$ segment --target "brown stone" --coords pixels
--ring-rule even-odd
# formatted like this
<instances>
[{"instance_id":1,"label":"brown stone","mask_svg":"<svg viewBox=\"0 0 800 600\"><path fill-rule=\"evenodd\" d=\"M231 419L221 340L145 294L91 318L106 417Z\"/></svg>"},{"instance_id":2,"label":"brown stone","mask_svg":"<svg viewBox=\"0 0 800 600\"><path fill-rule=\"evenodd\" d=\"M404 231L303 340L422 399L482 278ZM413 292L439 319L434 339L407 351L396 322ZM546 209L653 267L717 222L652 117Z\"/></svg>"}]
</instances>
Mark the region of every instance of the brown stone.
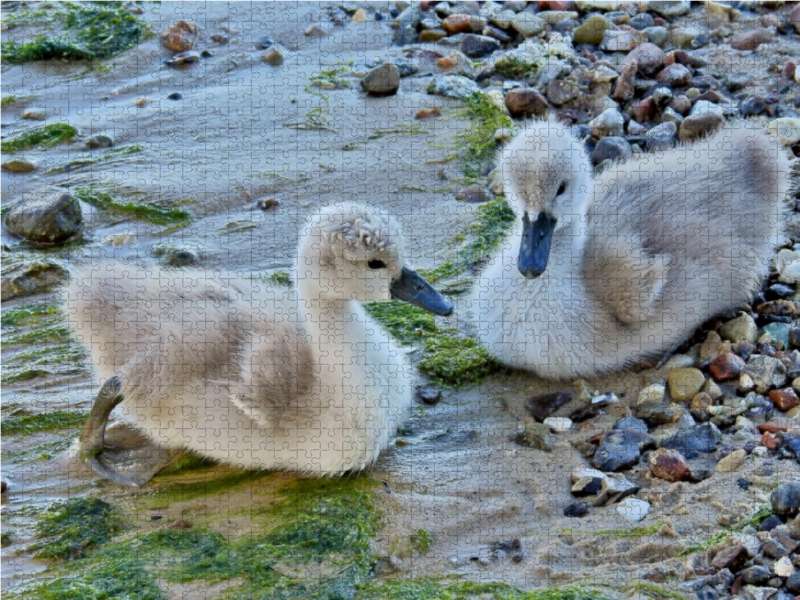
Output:
<instances>
[{"instance_id":1,"label":"brown stone","mask_svg":"<svg viewBox=\"0 0 800 600\"><path fill-rule=\"evenodd\" d=\"M683 50L675 50L666 54L664 62L665 65L677 64L681 64L687 67L690 63L690 58L687 52Z\"/></svg>"},{"instance_id":2,"label":"brown stone","mask_svg":"<svg viewBox=\"0 0 800 600\"><path fill-rule=\"evenodd\" d=\"M165 527L165 529L188 529L192 528L192 524L188 521L181 519L179 519L170 524Z\"/></svg>"},{"instance_id":3,"label":"brown stone","mask_svg":"<svg viewBox=\"0 0 800 600\"><path fill-rule=\"evenodd\" d=\"M469 14L455 14L449 16L442 21L442 26L448 33L453 34L475 31L473 23L473 20L477 22L480 21Z\"/></svg>"},{"instance_id":4,"label":"brown stone","mask_svg":"<svg viewBox=\"0 0 800 600\"><path fill-rule=\"evenodd\" d=\"M572 399L574 393L568 389L563 391L545 394L533 397L526 401L526 407L531 415L538 421L541 422L549 416L560 407Z\"/></svg>"},{"instance_id":5,"label":"brown stone","mask_svg":"<svg viewBox=\"0 0 800 600\"><path fill-rule=\"evenodd\" d=\"M651 121L656 113L656 107L652 95L640 101L633 104L631 109L635 120L640 123Z\"/></svg>"},{"instance_id":6,"label":"brown stone","mask_svg":"<svg viewBox=\"0 0 800 600\"><path fill-rule=\"evenodd\" d=\"M768 422L766 423L758 424L757 428L761 433L767 432L771 433L784 432L788 431L788 425L783 423L778 423Z\"/></svg>"},{"instance_id":7,"label":"brown stone","mask_svg":"<svg viewBox=\"0 0 800 600\"><path fill-rule=\"evenodd\" d=\"M769 398L778 409L784 412L786 412L799 405L800 405L800 399L792 388L786 388L769 391Z\"/></svg>"},{"instance_id":8,"label":"brown stone","mask_svg":"<svg viewBox=\"0 0 800 600\"><path fill-rule=\"evenodd\" d=\"M650 75L656 72L664 65L665 57L663 50L654 44L650 43L643 43L628 53L625 59L625 63L636 62L638 71L645 75Z\"/></svg>"},{"instance_id":9,"label":"brown stone","mask_svg":"<svg viewBox=\"0 0 800 600\"><path fill-rule=\"evenodd\" d=\"M770 450L777 450L779 446L779 441L775 435L769 432L763 432L761 440L763 445Z\"/></svg>"},{"instance_id":10,"label":"brown stone","mask_svg":"<svg viewBox=\"0 0 800 600\"><path fill-rule=\"evenodd\" d=\"M690 80L692 75L689 69L683 65L676 63L664 68L656 77L658 82L678 87L685 86Z\"/></svg>"},{"instance_id":11,"label":"brown stone","mask_svg":"<svg viewBox=\"0 0 800 600\"><path fill-rule=\"evenodd\" d=\"M679 134L680 141L692 141L703 137L713 132L724 124L724 117L718 113L709 111L705 111L695 115L691 115L685 118L680 127Z\"/></svg>"},{"instance_id":12,"label":"brown stone","mask_svg":"<svg viewBox=\"0 0 800 600\"><path fill-rule=\"evenodd\" d=\"M168 49L177 52L182 52L191 50L197 38L197 28L194 24L182 20L173 24L167 32L162 35L162 45Z\"/></svg>"},{"instance_id":13,"label":"brown stone","mask_svg":"<svg viewBox=\"0 0 800 600\"><path fill-rule=\"evenodd\" d=\"M738 572L744 565L748 559L748 551L744 545L738 545L724 549L717 554L712 561L712 566L717 569L728 569L732 572Z\"/></svg>"},{"instance_id":14,"label":"brown stone","mask_svg":"<svg viewBox=\"0 0 800 600\"><path fill-rule=\"evenodd\" d=\"M655 476L670 482L674 482L681 481L687 478L689 474L689 467L685 458L681 453L675 450L670 450L661 448L650 454L649 461L651 471Z\"/></svg>"},{"instance_id":15,"label":"brown stone","mask_svg":"<svg viewBox=\"0 0 800 600\"><path fill-rule=\"evenodd\" d=\"M638 67L636 60L631 60L622 69L619 77L616 82L615 88L612 95L612 99L621 102L627 102L634 98L635 90L635 79Z\"/></svg>"},{"instance_id":16,"label":"brown stone","mask_svg":"<svg viewBox=\"0 0 800 600\"><path fill-rule=\"evenodd\" d=\"M762 28L752 30L743 32L734 36L731 40L731 47L738 50L755 50L760 44L774 41L772 34L769 29Z\"/></svg>"},{"instance_id":17,"label":"brown stone","mask_svg":"<svg viewBox=\"0 0 800 600\"><path fill-rule=\"evenodd\" d=\"M737 378L746 365L745 361L733 353L726 353L720 355L711 363L710 368L711 375L716 381L723 382L732 380Z\"/></svg>"},{"instance_id":18,"label":"brown stone","mask_svg":"<svg viewBox=\"0 0 800 600\"><path fill-rule=\"evenodd\" d=\"M784 77L788 79L793 80L795 76L797 65L792 61L788 61L786 64L782 73Z\"/></svg>"},{"instance_id":19,"label":"brown stone","mask_svg":"<svg viewBox=\"0 0 800 600\"><path fill-rule=\"evenodd\" d=\"M541 116L546 113L548 106L547 100L536 90L532 88L517 88L509 91L505 97L505 102L508 109L512 116L517 117Z\"/></svg>"}]
</instances>

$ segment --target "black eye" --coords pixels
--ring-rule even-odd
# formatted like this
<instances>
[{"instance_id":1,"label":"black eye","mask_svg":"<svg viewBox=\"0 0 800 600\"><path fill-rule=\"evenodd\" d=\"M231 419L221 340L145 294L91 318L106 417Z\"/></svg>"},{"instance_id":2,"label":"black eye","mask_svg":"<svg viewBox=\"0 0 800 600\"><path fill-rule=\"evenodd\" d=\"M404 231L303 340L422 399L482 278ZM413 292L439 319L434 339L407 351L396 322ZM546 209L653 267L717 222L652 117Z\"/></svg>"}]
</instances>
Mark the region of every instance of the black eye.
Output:
<instances>
[{"instance_id":1,"label":"black eye","mask_svg":"<svg viewBox=\"0 0 800 600\"><path fill-rule=\"evenodd\" d=\"M383 261L377 260L371 260L367 262L370 269L382 269L387 267L387 266Z\"/></svg>"},{"instance_id":2,"label":"black eye","mask_svg":"<svg viewBox=\"0 0 800 600\"><path fill-rule=\"evenodd\" d=\"M562 182L557 191L557 196L561 195L565 192L567 187L567 183L566 182Z\"/></svg>"}]
</instances>

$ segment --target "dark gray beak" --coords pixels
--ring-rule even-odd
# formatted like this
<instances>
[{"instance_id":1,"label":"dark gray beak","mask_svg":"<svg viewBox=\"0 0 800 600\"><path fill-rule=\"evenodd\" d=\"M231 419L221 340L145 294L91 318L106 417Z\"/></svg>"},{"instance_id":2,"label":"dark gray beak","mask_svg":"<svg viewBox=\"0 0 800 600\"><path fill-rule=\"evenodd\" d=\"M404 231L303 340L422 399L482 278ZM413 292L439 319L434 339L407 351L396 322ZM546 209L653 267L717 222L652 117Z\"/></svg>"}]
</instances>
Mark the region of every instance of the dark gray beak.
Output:
<instances>
[{"instance_id":1,"label":"dark gray beak","mask_svg":"<svg viewBox=\"0 0 800 600\"><path fill-rule=\"evenodd\" d=\"M518 270L528 279L537 278L543 274L547 266L553 232L556 224L556 218L543 212L539 214L536 220L531 223L527 211L523 218L523 231L521 245L518 260Z\"/></svg>"},{"instance_id":2,"label":"dark gray beak","mask_svg":"<svg viewBox=\"0 0 800 600\"><path fill-rule=\"evenodd\" d=\"M404 301L429 311L437 315L448 316L453 313L453 305L443 297L423 278L416 272L404 266L399 277L391 282L390 293L392 298Z\"/></svg>"}]
</instances>

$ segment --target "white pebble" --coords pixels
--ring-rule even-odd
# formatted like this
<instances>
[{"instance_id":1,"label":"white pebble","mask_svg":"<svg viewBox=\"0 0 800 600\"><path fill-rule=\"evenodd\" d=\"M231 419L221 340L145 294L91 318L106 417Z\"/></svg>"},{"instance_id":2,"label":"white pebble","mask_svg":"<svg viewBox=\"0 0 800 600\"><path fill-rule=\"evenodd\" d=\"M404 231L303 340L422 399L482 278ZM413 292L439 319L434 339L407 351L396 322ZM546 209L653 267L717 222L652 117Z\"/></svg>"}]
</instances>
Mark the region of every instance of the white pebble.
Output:
<instances>
[{"instance_id":1,"label":"white pebble","mask_svg":"<svg viewBox=\"0 0 800 600\"><path fill-rule=\"evenodd\" d=\"M649 512L651 504L638 498L628 497L617 505L617 512L629 520L638 522L645 518Z\"/></svg>"},{"instance_id":2,"label":"white pebble","mask_svg":"<svg viewBox=\"0 0 800 600\"><path fill-rule=\"evenodd\" d=\"M542 422L549 427L553 431L558 433L565 432L570 430L573 424L572 420L568 418L564 417L549 417Z\"/></svg>"},{"instance_id":3,"label":"white pebble","mask_svg":"<svg viewBox=\"0 0 800 600\"><path fill-rule=\"evenodd\" d=\"M795 569L789 557L785 556L777 561L774 566L774 571L778 577L788 577L794 574Z\"/></svg>"}]
</instances>

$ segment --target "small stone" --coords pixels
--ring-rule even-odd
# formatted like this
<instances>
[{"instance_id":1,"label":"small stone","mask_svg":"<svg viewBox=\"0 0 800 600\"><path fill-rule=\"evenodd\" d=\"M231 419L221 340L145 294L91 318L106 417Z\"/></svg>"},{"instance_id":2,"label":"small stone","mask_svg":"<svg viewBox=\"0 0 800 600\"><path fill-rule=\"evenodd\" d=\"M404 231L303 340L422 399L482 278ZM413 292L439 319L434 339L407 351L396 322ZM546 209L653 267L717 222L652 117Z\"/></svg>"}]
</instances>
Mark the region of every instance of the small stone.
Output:
<instances>
[{"instance_id":1,"label":"small stone","mask_svg":"<svg viewBox=\"0 0 800 600\"><path fill-rule=\"evenodd\" d=\"M785 585L787 591L794 594L800 594L800 573L795 572L790 575L787 578Z\"/></svg>"},{"instance_id":2,"label":"small stone","mask_svg":"<svg viewBox=\"0 0 800 600\"><path fill-rule=\"evenodd\" d=\"M425 404L431 406L438 404L441 398L441 389L433 385L426 385L421 387L417 391L417 397Z\"/></svg>"},{"instance_id":3,"label":"small stone","mask_svg":"<svg viewBox=\"0 0 800 600\"><path fill-rule=\"evenodd\" d=\"M791 388L784 388L786 389L773 390L769 392L769 398L778 409L784 412L787 412L793 408L800 405L800 399L795 391Z\"/></svg>"},{"instance_id":4,"label":"small stone","mask_svg":"<svg viewBox=\"0 0 800 600\"><path fill-rule=\"evenodd\" d=\"M35 162L22 158L12 158L0 164L0 168L5 171L13 173L28 173L33 171L37 168L37 164Z\"/></svg>"},{"instance_id":5,"label":"small stone","mask_svg":"<svg viewBox=\"0 0 800 600\"><path fill-rule=\"evenodd\" d=\"M599 164L606 160L624 160L632 156L632 151L631 146L623 137L613 136L608 136L600 140L597 144L593 152L592 159L595 164Z\"/></svg>"},{"instance_id":6,"label":"small stone","mask_svg":"<svg viewBox=\"0 0 800 600\"><path fill-rule=\"evenodd\" d=\"M649 3L648 8L654 12L668 19L683 15L688 13L690 9L688 1L682 0L663 0Z\"/></svg>"},{"instance_id":7,"label":"small stone","mask_svg":"<svg viewBox=\"0 0 800 600\"><path fill-rule=\"evenodd\" d=\"M536 35L542 32L546 25L544 21L533 14L528 12L521 12L516 14L512 22L512 27L525 38L528 38Z\"/></svg>"},{"instance_id":8,"label":"small stone","mask_svg":"<svg viewBox=\"0 0 800 600\"><path fill-rule=\"evenodd\" d=\"M367 21L367 16L366 12L362 9L358 9L353 15L351 19L353 23L363 23Z\"/></svg>"},{"instance_id":9,"label":"small stone","mask_svg":"<svg viewBox=\"0 0 800 600\"><path fill-rule=\"evenodd\" d=\"M0 284L0 299L4 302L11 299L50 291L55 287L63 284L69 277L68 271L59 264L50 260L36 260L31 262L21 262L10 266L4 265L2 272L2 280Z\"/></svg>"},{"instance_id":10,"label":"small stone","mask_svg":"<svg viewBox=\"0 0 800 600\"><path fill-rule=\"evenodd\" d=\"M725 473L732 472L736 470L744 464L747 454L745 450L739 449L722 458L718 463L715 470L718 472Z\"/></svg>"},{"instance_id":11,"label":"small stone","mask_svg":"<svg viewBox=\"0 0 800 600\"><path fill-rule=\"evenodd\" d=\"M617 512L624 517L632 521L637 522L642 520L646 517L650 510L650 503L640 499L631 497L628 497L617 505Z\"/></svg>"},{"instance_id":12,"label":"small stone","mask_svg":"<svg viewBox=\"0 0 800 600\"><path fill-rule=\"evenodd\" d=\"M484 188L478 184L474 184L461 189L456 195L456 199L468 203L481 203L489 201L491 198Z\"/></svg>"},{"instance_id":13,"label":"small stone","mask_svg":"<svg viewBox=\"0 0 800 600\"><path fill-rule=\"evenodd\" d=\"M448 36L447 32L442 29L430 29L419 32L419 42L435 42L444 38Z\"/></svg>"},{"instance_id":14,"label":"small stone","mask_svg":"<svg viewBox=\"0 0 800 600\"><path fill-rule=\"evenodd\" d=\"M655 26L653 27L648 27L642 31L648 35L648 42L660 47L664 47L669 40L669 32L667 28L662 26Z\"/></svg>"},{"instance_id":15,"label":"small stone","mask_svg":"<svg viewBox=\"0 0 800 600\"><path fill-rule=\"evenodd\" d=\"M679 431L663 442L661 446L668 449L674 449L679 451L688 458L700 452L706 453L713 452L719 445L722 439L722 435L718 428L712 423L704 423L704 424L691 428Z\"/></svg>"},{"instance_id":16,"label":"small stone","mask_svg":"<svg viewBox=\"0 0 800 600\"><path fill-rule=\"evenodd\" d=\"M750 50L755 50L760 44L773 42L774 39L769 29L762 28L752 30L743 32L732 37L730 43L732 48L743 51Z\"/></svg>"},{"instance_id":17,"label":"small stone","mask_svg":"<svg viewBox=\"0 0 800 600\"><path fill-rule=\"evenodd\" d=\"M592 136L599 139L609 136L622 136L624 131L624 116L615 108L609 108L593 119L589 122L589 126Z\"/></svg>"},{"instance_id":18,"label":"small stone","mask_svg":"<svg viewBox=\"0 0 800 600\"><path fill-rule=\"evenodd\" d=\"M214 42L220 44L228 44L230 40L231 39L227 36L222 34L214 34L209 38Z\"/></svg>"},{"instance_id":19,"label":"small stone","mask_svg":"<svg viewBox=\"0 0 800 600\"><path fill-rule=\"evenodd\" d=\"M602 41L604 32L608 29L615 26L603 16L595 14L588 17L584 23L577 28L573 33L573 44L585 44L598 45Z\"/></svg>"},{"instance_id":20,"label":"small stone","mask_svg":"<svg viewBox=\"0 0 800 600\"><path fill-rule=\"evenodd\" d=\"M583 517L587 515L590 507L588 503L582 502L576 502L571 504L565 508L563 513L565 517L578 518Z\"/></svg>"},{"instance_id":21,"label":"small stone","mask_svg":"<svg viewBox=\"0 0 800 600\"><path fill-rule=\"evenodd\" d=\"M100 134L90 136L86 141L84 146L88 149L101 149L113 147L114 143L112 138L106 135Z\"/></svg>"},{"instance_id":22,"label":"small stone","mask_svg":"<svg viewBox=\"0 0 800 600\"><path fill-rule=\"evenodd\" d=\"M656 113L656 108L655 103L652 97L648 96L642 100L632 103L630 110L633 118L640 122L645 122L652 121Z\"/></svg>"},{"instance_id":23,"label":"small stone","mask_svg":"<svg viewBox=\"0 0 800 600\"><path fill-rule=\"evenodd\" d=\"M183 97L181 93L177 92L174 92L167 95L167 99L173 101L177 101L182 99Z\"/></svg>"},{"instance_id":24,"label":"small stone","mask_svg":"<svg viewBox=\"0 0 800 600\"><path fill-rule=\"evenodd\" d=\"M547 100L535 88L516 88L507 92L505 98L505 103L511 115L517 118L521 117L542 116L546 113L548 106Z\"/></svg>"},{"instance_id":25,"label":"small stone","mask_svg":"<svg viewBox=\"0 0 800 600\"><path fill-rule=\"evenodd\" d=\"M577 497L582 497L590 495L597 495L602 490L603 478L595 477L582 477L573 483L571 490L572 494Z\"/></svg>"},{"instance_id":26,"label":"small stone","mask_svg":"<svg viewBox=\"0 0 800 600\"><path fill-rule=\"evenodd\" d=\"M747 561L749 557L748 549L743 545L738 545L726 548L717 553L711 564L715 569L727 569L734 573L739 571Z\"/></svg>"},{"instance_id":27,"label":"small stone","mask_svg":"<svg viewBox=\"0 0 800 600\"><path fill-rule=\"evenodd\" d=\"M592 458L593 466L603 471L617 471L629 468L638 463L642 448L650 442L648 434L632 429L625 429L612 431L604 437Z\"/></svg>"},{"instance_id":28,"label":"small stone","mask_svg":"<svg viewBox=\"0 0 800 600\"><path fill-rule=\"evenodd\" d=\"M645 421L651 426L656 426L675 423L680 416L680 412L668 404L661 401L647 401L634 406L634 413L636 417Z\"/></svg>"},{"instance_id":29,"label":"small stone","mask_svg":"<svg viewBox=\"0 0 800 600\"><path fill-rule=\"evenodd\" d=\"M666 67L656 76L656 80L662 83L675 87L681 87L686 85L691 78L691 71L686 67L678 63L674 63Z\"/></svg>"},{"instance_id":30,"label":"small stone","mask_svg":"<svg viewBox=\"0 0 800 600\"><path fill-rule=\"evenodd\" d=\"M648 131L646 135L647 149L653 152L668 150L674 148L677 142L677 138L678 126L673 122L665 122Z\"/></svg>"},{"instance_id":31,"label":"small stone","mask_svg":"<svg viewBox=\"0 0 800 600\"><path fill-rule=\"evenodd\" d=\"M773 567L775 574L779 577L786 578L790 577L795 574L795 568L790 558L788 557L783 557L776 561Z\"/></svg>"},{"instance_id":32,"label":"small stone","mask_svg":"<svg viewBox=\"0 0 800 600\"><path fill-rule=\"evenodd\" d=\"M576 12L561 10L547 10L545 11L541 11L535 15L551 26L555 24L565 20L574 20L578 18L578 13Z\"/></svg>"},{"instance_id":33,"label":"small stone","mask_svg":"<svg viewBox=\"0 0 800 600\"><path fill-rule=\"evenodd\" d=\"M746 365L744 361L733 353L720 354L710 365L710 371L712 376L716 381L723 382L737 379Z\"/></svg>"},{"instance_id":34,"label":"small stone","mask_svg":"<svg viewBox=\"0 0 800 600\"><path fill-rule=\"evenodd\" d=\"M756 565L743 569L739 574L746 584L756 585L765 583L771 576L770 570L760 565Z\"/></svg>"},{"instance_id":35,"label":"small stone","mask_svg":"<svg viewBox=\"0 0 800 600\"><path fill-rule=\"evenodd\" d=\"M329 27L321 23L314 23L307 28L304 32L304 35L307 37L318 38L326 36L329 31Z\"/></svg>"},{"instance_id":36,"label":"small stone","mask_svg":"<svg viewBox=\"0 0 800 600\"><path fill-rule=\"evenodd\" d=\"M673 482L682 481L688 478L689 474L689 466L684 456L678 451L661 448L651 453L649 457L650 470L655 476L665 480Z\"/></svg>"},{"instance_id":37,"label":"small stone","mask_svg":"<svg viewBox=\"0 0 800 600\"><path fill-rule=\"evenodd\" d=\"M638 63L634 60L626 63L622 69L617 80L611 97L618 102L627 102L633 99L635 92L635 79L638 67Z\"/></svg>"},{"instance_id":38,"label":"small stone","mask_svg":"<svg viewBox=\"0 0 800 600\"><path fill-rule=\"evenodd\" d=\"M778 359L763 355L752 355L748 361L744 369L742 375L747 374L752 378L756 391L761 394L765 394L772 389L782 387L786 382L786 366Z\"/></svg>"},{"instance_id":39,"label":"small stone","mask_svg":"<svg viewBox=\"0 0 800 600\"><path fill-rule=\"evenodd\" d=\"M173 67L182 66L195 63L199 61L201 57L200 53L195 51L186 51L175 55L164 62L166 64Z\"/></svg>"},{"instance_id":40,"label":"small stone","mask_svg":"<svg viewBox=\"0 0 800 600\"><path fill-rule=\"evenodd\" d=\"M800 512L800 482L789 482L780 484L770 495L770 500L773 511L776 515L783 517L792 517Z\"/></svg>"},{"instance_id":41,"label":"small stone","mask_svg":"<svg viewBox=\"0 0 800 600\"><path fill-rule=\"evenodd\" d=\"M800 118L782 117L768 122L768 128L772 134L776 136L781 144L788 146L792 146L800 142Z\"/></svg>"},{"instance_id":42,"label":"small stone","mask_svg":"<svg viewBox=\"0 0 800 600\"><path fill-rule=\"evenodd\" d=\"M548 417L542 422L546 425L553 431L557 433L561 433L569 431L572 427L573 423L571 419L564 417Z\"/></svg>"},{"instance_id":43,"label":"small stone","mask_svg":"<svg viewBox=\"0 0 800 600\"><path fill-rule=\"evenodd\" d=\"M639 44L644 42L648 39L646 34L633 30L626 30L608 29L603 33L603 37L600 43L599 49L610 52L627 52L632 50Z\"/></svg>"},{"instance_id":44,"label":"small stone","mask_svg":"<svg viewBox=\"0 0 800 600\"><path fill-rule=\"evenodd\" d=\"M81 232L83 225L83 218L80 203L67 192L61 189L47 188L40 192L26 197L12 205L6 218L6 227L13 233L29 241L39 244L50 245L63 243Z\"/></svg>"},{"instance_id":45,"label":"small stone","mask_svg":"<svg viewBox=\"0 0 800 600\"><path fill-rule=\"evenodd\" d=\"M749 96L740 103L739 108L739 113L744 117L750 117L759 115L765 112L767 108L767 105L763 98L756 96Z\"/></svg>"},{"instance_id":46,"label":"small stone","mask_svg":"<svg viewBox=\"0 0 800 600\"><path fill-rule=\"evenodd\" d=\"M192 23L181 20L174 23L168 31L162 35L162 45L168 49L177 52L183 52L191 50L197 38L197 27Z\"/></svg>"},{"instance_id":47,"label":"small stone","mask_svg":"<svg viewBox=\"0 0 800 600\"><path fill-rule=\"evenodd\" d=\"M570 389L558 392L545 394L533 397L526 401L526 407L528 411L537 421L542 422L556 410L571 400L574 394Z\"/></svg>"},{"instance_id":48,"label":"small stone","mask_svg":"<svg viewBox=\"0 0 800 600\"><path fill-rule=\"evenodd\" d=\"M531 419L526 419L524 431L517 434L514 441L519 445L531 447L548 452L552 450L553 438L549 427L542 423L538 423Z\"/></svg>"},{"instance_id":49,"label":"small stone","mask_svg":"<svg viewBox=\"0 0 800 600\"><path fill-rule=\"evenodd\" d=\"M445 18L442 24L443 29L452 34L473 32L477 33L483 30L485 23L481 18L472 15L464 14L454 14Z\"/></svg>"},{"instance_id":50,"label":"small stone","mask_svg":"<svg viewBox=\"0 0 800 600\"><path fill-rule=\"evenodd\" d=\"M264 63L276 66L283 64L285 57L285 51L277 45L272 45L261 54L261 59Z\"/></svg>"},{"instance_id":51,"label":"small stone","mask_svg":"<svg viewBox=\"0 0 800 600\"><path fill-rule=\"evenodd\" d=\"M391 63L384 63L384 64L370 70L360 82L362 89L370 95L383 96L396 94L400 84L400 71L397 66Z\"/></svg>"},{"instance_id":52,"label":"small stone","mask_svg":"<svg viewBox=\"0 0 800 600\"><path fill-rule=\"evenodd\" d=\"M448 75L441 77L435 77L432 83L428 85L426 91L430 94L434 94L452 98L463 99L480 90L475 82L468 78L460 75Z\"/></svg>"},{"instance_id":53,"label":"small stone","mask_svg":"<svg viewBox=\"0 0 800 600\"><path fill-rule=\"evenodd\" d=\"M546 95L550 103L556 106L561 106L571 101L579 94L580 90L579 86L575 82L568 80L552 80L547 84Z\"/></svg>"},{"instance_id":54,"label":"small stone","mask_svg":"<svg viewBox=\"0 0 800 600\"><path fill-rule=\"evenodd\" d=\"M189 529L193 527L192 523L188 521L183 519L179 519L171 523L164 528L168 530L183 529Z\"/></svg>"},{"instance_id":55,"label":"small stone","mask_svg":"<svg viewBox=\"0 0 800 600\"><path fill-rule=\"evenodd\" d=\"M480 58L488 55L500 48L499 42L493 38L481 35L472 34L468 34L463 37L460 47L463 53L472 58Z\"/></svg>"},{"instance_id":56,"label":"small stone","mask_svg":"<svg viewBox=\"0 0 800 600\"><path fill-rule=\"evenodd\" d=\"M724 117L720 114L713 112L704 112L696 115L691 115L685 118L681 125L679 136L681 141L690 141L699 139L713 132L724 124Z\"/></svg>"},{"instance_id":57,"label":"small stone","mask_svg":"<svg viewBox=\"0 0 800 600\"><path fill-rule=\"evenodd\" d=\"M654 25L654 21L653 17L649 13L643 12L633 16L627 23L629 26L634 28L638 30L643 30Z\"/></svg>"},{"instance_id":58,"label":"small stone","mask_svg":"<svg viewBox=\"0 0 800 600\"><path fill-rule=\"evenodd\" d=\"M27 109L22 113L21 117L24 119L31 120L42 121L46 119L46 114L44 110L36 108Z\"/></svg>"},{"instance_id":59,"label":"small stone","mask_svg":"<svg viewBox=\"0 0 800 600\"><path fill-rule=\"evenodd\" d=\"M685 368L683 369L675 369L668 374L668 385L671 397L675 400L680 401L689 401L701 390L706 378L700 370L692 368Z\"/></svg>"},{"instance_id":60,"label":"small stone","mask_svg":"<svg viewBox=\"0 0 800 600\"><path fill-rule=\"evenodd\" d=\"M664 385L660 383L653 383L642 388L639 393L638 398L638 404L641 404L655 402L661 402L664 398L666 389Z\"/></svg>"},{"instance_id":61,"label":"small stone","mask_svg":"<svg viewBox=\"0 0 800 600\"><path fill-rule=\"evenodd\" d=\"M749 314L744 314L724 324L719 330L719 334L722 338L735 343L744 341L752 344L756 342L758 334L758 328L753 318Z\"/></svg>"}]
</instances>

